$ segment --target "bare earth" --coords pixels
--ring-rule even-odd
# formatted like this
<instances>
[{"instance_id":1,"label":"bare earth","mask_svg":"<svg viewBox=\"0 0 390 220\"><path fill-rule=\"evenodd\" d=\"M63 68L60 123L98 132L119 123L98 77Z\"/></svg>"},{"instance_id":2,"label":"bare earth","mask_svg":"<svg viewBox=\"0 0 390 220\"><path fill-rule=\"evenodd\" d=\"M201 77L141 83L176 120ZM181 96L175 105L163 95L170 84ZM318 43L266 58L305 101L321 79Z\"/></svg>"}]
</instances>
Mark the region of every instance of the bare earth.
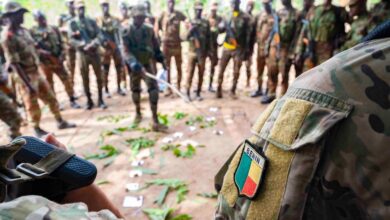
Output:
<instances>
[{"instance_id":1,"label":"bare earth","mask_svg":"<svg viewBox=\"0 0 390 220\"><path fill-rule=\"evenodd\" d=\"M176 192L171 192L165 202L165 206L176 208L177 214L189 214L195 219L212 219L217 199L209 199L198 196L197 193L210 193L214 192L213 180L216 173L238 145L250 134L250 127L266 106L261 105L258 99L249 98L249 93L256 88L255 71L252 71L252 88L245 88L246 74L243 66L237 100L230 99L228 92L231 84L232 66L231 64L226 73L224 99L220 100L215 99L214 93L203 92L205 100L201 102L195 102L205 117L212 116L218 120L216 126L209 128L191 131L185 122L191 116L203 115L200 111L182 101L178 98L165 98L162 94L158 111L169 116L170 125L168 133L143 133L139 131L124 132L120 135L115 135L105 138L104 144L111 144L120 150L121 154L105 169L104 165L111 159L91 160L98 168L97 182L108 181L108 183L99 185L109 197L125 215L127 219L148 219L141 210L145 208L159 208L153 203L163 187L154 186L138 192L126 192L126 184L133 183L140 183L142 187L147 180L174 178L182 180L188 183L189 192L182 204L176 204ZM76 129L60 131L56 129L53 117L46 106L43 109L42 128L54 132L61 142L65 143L69 150L81 156L100 152L99 137L105 131L131 125L134 109L129 93L125 98L114 94L112 99L105 99L109 107L106 111L98 109L91 111L69 109L69 105L61 83L56 80L57 95L60 101L65 107L63 114L64 118L79 125ZM131 178L129 172L135 168L131 166L131 149L124 143L127 139L141 137L141 135L157 141L152 150L152 155L144 160L145 162L142 167L157 171L158 175L147 175ZM175 157L171 151L161 151L162 141L164 137L172 136L176 132L183 132L183 137L174 143L179 143L190 139L206 147L197 149L193 158L184 159ZM126 208L122 206L125 196L137 196L138 194L144 196L144 202L141 208ZM147 97L146 87L144 85L143 104L144 120L139 127L149 127L150 119L150 112ZM100 117L109 115L123 115L130 116L117 123L96 120ZM1 123L0 128L1 132L0 144L8 142L6 135L7 128ZM190 115L186 118L179 120L172 118L175 112L182 112ZM81 77L78 75L76 80L78 84L76 92L82 95L81 82ZM22 132L27 135L33 135L31 128L23 127ZM116 74L111 73L111 83L114 84ZM214 134L215 129L223 131L223 135ZM80 97L79 104L85 104L85 97ZM208 81L208 72L206 72L204 90ZM97 90L92 77L92 91ZM218 108L217 112L208 111L212 107ZM111 90L116 91L115 85L112 85ZM186 71L186 64L182 67Z\"/></svg>"}]
</instances>

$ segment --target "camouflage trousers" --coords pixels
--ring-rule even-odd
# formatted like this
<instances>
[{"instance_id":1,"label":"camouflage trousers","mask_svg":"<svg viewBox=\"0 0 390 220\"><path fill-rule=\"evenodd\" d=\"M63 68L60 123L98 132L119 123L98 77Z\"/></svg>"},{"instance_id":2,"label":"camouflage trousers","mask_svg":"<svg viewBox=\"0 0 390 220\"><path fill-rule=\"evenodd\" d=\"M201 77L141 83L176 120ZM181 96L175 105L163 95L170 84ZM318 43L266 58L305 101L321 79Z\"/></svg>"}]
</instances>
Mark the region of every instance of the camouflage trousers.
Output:
<instances>
[{"instance_id":1,"label":"camouflage trousers","mask_svg":"<svg viewBox=\"0 0 390 220\"><path fill-rule=\"evenodd\" d=\"M323 63L329 59L333 56L333 51L334 51L332 43L325 43L317 42L315 48L315 52L316 60L314 63L310 58L306 58L304 62L304 72L305 72Z\"/></svg>"},{"instance_id":2,"label":"camouflage trousers","mask_svg":"<svg viewBox=\"0 0 390 220\"><path fill-rule=\"evenodd\" d=\"M157 108L159 97L159 90L158 86L157 81L148 77L143 74L135 73L132 72L130 75L130 85L132 93L132 97L133 101L136 106L136 109L137 113L141 113L140 101L141 103L141 80L145 80L144 81L147 86L149 95L149 100L152 112L157 115ZM155 75L156 74L156 70L155 70L152 62L148 63L150 64L144 65L145 70L150 73Z\"/></svg>"},{"instance_id":3,"label":"camouflage trousers","mask_svg":"<svg viewBox=\"0 0 390 220\"><path fill-rule=\"evenodd\" d=\"M62 63L58 64L60 65L51 65L53 64L45 65L46 64L41 65L41 68L46 77L46 78L54 93L55 93L54 83L53 76L55 74L58 76L65 88L65 90L67 94L70 99L74 97L74 89L72 85L71 79L67 72L66 71Z\"/></svg>"},{"instance_id":4,"label":"camouflage trousers","mask_svg":"<svg viewBox=\"0 0 390 220\"><path fill-rule=\"evenodd\" d=\"M283 45L280 49L279 56L280 56L278 61L277 58L277 50L275 47L271 47L270 51L269 56L267 59L268 75L268 92L270 96L276 95L276 91L278 83L278 77L279 71L282 75L282 83L281 81L282 86L281 95L285 94L288 88L289 82L289 73L291 68L292 62L292 61L289 57L289 47Z\"/></svg>"},{"instance_id":5,"label":"camouflage trousers","mask_svg":"<svg viewBox=\"0 0 390 220\"><path fill-rule=\"evenodd\" d=\"M122 63L122 58L119 50L118 49L113 51L112 50L108 50L103 54L102 59L103 70L104 78L103 83L104 81L104 86L107 92L108 92L109 74L110 67L112 59L114 62L116 72L117 76L117 85L118 91L121 87L121 83L126 80L125 79L124 67Z\"/></svg>"},{"instance_id":6,"label":"camouflage trousers","mask_svg":"<svg viewBox=\"0 0 390 220\"><path fill-rule=\"evenodd\" d=\"M266 59L265 52L263 47L258 46L258 50L257 57L256 62L257 60L257 74L258 90L261 91L262 91L263 79L264 71L266 64Z\"/></svg>"},{"instance_id":7,"label":"camouflage trousers","mask_svg":"<svg viewBox=\"0 0 390 220\"><path fill-rule=\"evenodd\" d=\"M89 66L92 66L93 69L96 77L97 82L98 92L99 99L103 98L102 97L103 82L102 77L101 65L101 61L99 56L96 52L96 55L88 54L87 54L83 52L79 51L76 53L77 61L77 65L79 69L80 67L80 71L83 81L84 92L88 99L91 99L90 85L89 70Z\"/></svg>"},{"instance_id":8,"label":"camouflage trousers","mask_svg":"<svg viewBox=\"0 0 390 220\"><path fill-rule=\"evenodd\" d=\"M10 100L7 95L0 90L0 119L8 125L10 129L11 133L11 138L15 138L21 135L20 130L22 119L18 112L17 113L17 108Z\"/></svg>"},{"instance_id":9,"label":"camouflage trousers","mask_svg":"<svg viewBox=\"0 0 390 220\"><path fill-rule=\"evenodd\" d=\"M200 57L198 61L198 59L196 55L189 55L188 64L188 69L187 88L187 93L190 93L191 88L194 75L196 66L198 69L198 78L197 93L200 93L202 89L204 75L206 63L206 57Z\"/></svg>"},{"instance_id":10,"label":"camouflage trousers","mask_svg":"<svg viewBox=\"0 0 390 220\"><path fill-rule=\"evenodd\" d=\"M221 57L220 64L220 70L218 77L218 91L222 91L222 88L224 76L225 71L230 60L233 59L234 64L233 71L233 83L231 88L231 92L234 94L236 91L238 81L243 60L239 57L237 51L235 51L224 49Z\"/></svg>"},{"instance_id":11,"label":"camouflage trousers","mask_svg":"<svg viewBox=\"0 0 390 220\"><path fill-rule=\"evenodd\" d=\"M175 60L177 71L177 87L180 91L181 86L182 76L182 49L180 45L172 46L168 44L163 44L163 53L165 57L167 65L168 71L168 82L171 83L171 61L173 57Z\"/></svg>"},{"instance_id":12,"label":"camouflage trousers","mask_svg":"<svg viewBox=\"0 0 390 220\"><path fill-rule=\"evenodd\" d=\"M67 48L65 51L65 62L68 73L70 73L70 79L72 88L74 88L74 79L75 75L76 61L76 50L73 48Z\"/></svg>"},{"instance_id":13,"label":"camouflage trousers","mask_svg":"<svg viewBox=\"0 0 390 220\"><path fill-rule=\"evenodd\" d=\"M253 61L252 62L253 56L253 54L252 54L247 58L248 59L244 61L246 69L247 81L247 86L251 85L250 84L251 74L252 76L251 71L252 73L251 69Z\"/></svg>"},{"instance_id":14,"label":"camouflage trousers","mask_svg":"<svg viewBox=\"0 0 390 220\"><path fill-rule=\"evenodd\" d=\"M49 84L41 73L37 70L29 72L31 71L26 72L30 78L30 82L31 86L35 89L36 93L32 94L23 81L17 76L15 78L17 89L21 94L28 116L32 123L34 127L39 127L41 116L41 110L37 99L43 100L44 104L48 105L56 120L61 122L62 118L60 112L59 105L54 93L51 88Z\"/></svg>"},{"instance_id":15,"label":"camouflage trousers","mask_svg":"<svg viewBox=\"0 0 390 220\"><path fill-rule=\"evenodd\" d=\"M211 87L214 79L215 72L215 68L218 64L219 60L218 54L218 50L213 50L209 52L207 57L209 58L210 62L210 80L209 84Z\"/></svg>"}]
</instances>

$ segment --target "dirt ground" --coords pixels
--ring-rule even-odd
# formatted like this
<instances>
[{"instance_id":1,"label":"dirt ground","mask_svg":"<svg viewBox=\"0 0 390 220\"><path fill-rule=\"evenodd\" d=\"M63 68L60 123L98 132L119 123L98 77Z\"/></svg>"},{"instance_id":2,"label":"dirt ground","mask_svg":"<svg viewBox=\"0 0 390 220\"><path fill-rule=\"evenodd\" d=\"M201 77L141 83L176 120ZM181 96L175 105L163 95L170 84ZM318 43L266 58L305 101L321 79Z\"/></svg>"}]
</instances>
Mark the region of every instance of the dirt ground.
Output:
<instances>
[{"instance_id":1,"label":"dirt ground","mask_svg":"<svg viewBox=\"0 0 390 220\"><path fill-rule=\"evenodd\" d=\"M260 104L258 99L249 98L250 92L256 89L255 64L253 65L251 89L245 87L246 78L245 67L242 68L237 100L233 100L228 94L232 77L232 67L231 63L226 73L224 99L216 100L215 94L203 91L204 101L194 102L198 109L184 102L178 98L167 98L162 95L159 106L159 113L168 115L170 123L168 133L159 133L136 131L129 131L107 137L101 142L101 134L112 129L131 125L134 109L129 93L125 98L114 94L111 99L106 99L109 108L105 110L95 109L91 111L70 109L63 87L60 82L56 80L57 95L60 102L66 109L62 112L64 118L77 124L78 128L67 130L57 130L52 116L47 107L43 107L42 128L55 133L59 140L67 145L69 150L81 156L100 153L99 147L108 144L115 146L121 152L115 159L91 160L98 168L98 174L96 182L105 183L99 186L125 215L127 219L148 219L141 210L145 208L159 208L154 202L163 187L153 186L137 192L126 192L126 185L130 183L139 183L141 187L149 180L158 179L177 179L187 182L189 191L183 203L177 204L174 190L170 192L163 206L175 208L177 214L188 214L195 219L208 219L212 218L217 200L201 197L198 193L214 193L213 180L218 170L236 148L250 133L250 128L256 119L266 107ZM151 155L145 159L142 167L156 171L156 175L145 174L140 177L130 177L129 172L135 169L131 163L131 149L126 145L125 139L146 137L156 141L155 146L151 148ZM161 140L166 137L170 137L177 132L183 133L183 137L178 139L173 143L180 143L184 141L193 141L205 146L197 148L193 158L176 158L171 151L164 151L160 148L165 144ZM191 116L199 115L215 117L217 122L215 126L203 129L198 128L193 132L185 123ZM125 196L137 196L141 195L145 198L141 208L124 208L123 203ZM145 85L142 100L144 119L140 127L149 127L150 119L150 113ZM115 116L122 115L126 117L117 123L97 119L110 115ZM6 135L7 128L1 123L0 128L0 144L8 142ZM173 116L175 112L182 112L189 115L185 118L177 121ZM78 73L76 80L78 82L76 92L82 95L81 78ZM26 135L32 135L32 129L25 126L21 131ZM116 90L114 83L116 74L111 73L112 90ZM204 91L208 82L208 71L205 75ZM85 97L80 97L79 104L85 104ZM91 87L96 95L96 87L94 83ZM216 135L214 131L222 131L223 135ZM209 111L216 107L217 111ZM185 63L182 68L186 70Z\"/></svg>"}]
</instances>

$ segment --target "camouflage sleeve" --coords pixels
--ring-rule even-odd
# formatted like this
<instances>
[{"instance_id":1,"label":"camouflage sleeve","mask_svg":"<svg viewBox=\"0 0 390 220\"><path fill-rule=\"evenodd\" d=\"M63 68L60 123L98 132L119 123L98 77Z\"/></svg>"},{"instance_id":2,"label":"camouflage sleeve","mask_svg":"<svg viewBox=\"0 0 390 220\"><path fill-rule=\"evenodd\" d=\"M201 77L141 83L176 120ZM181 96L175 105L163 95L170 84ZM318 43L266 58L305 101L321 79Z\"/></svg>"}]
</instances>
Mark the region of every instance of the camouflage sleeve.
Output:
<instances>
[{"instance_id":1,"label":"camouflage sleeve","mask_svg":"<svg viewBox=\"0 0 390 220\"><path fill-rule=\"evenodd\" d=\"M185 21L187 18L182 12L178 11L177 12L177 18L181 21Z\"/></svg>"},{"instance_id":2,"label":"camouflage sleeve","mask_svg":"<svg viewBox=\"0 0 390 220\"><path fill-rule=\"evenodd\" d=\"M4 55L7 62L10 63L20 63L20 57L18 51L16 47L13 43L9 36L7 35L5 40L2 40L1 44L4 51Z\"/></svg>"},{"instance_id":3,"label":"camouflage sleeve","mask_svg":"<svg viewBox=\"0 0 390 220\"><path fill-rule=\"evenodd\" d=\"M75 48L79 48L79 49L85 46L85 42L81 39L79 30L78 29L77 23L74 21L70 21L68 24L68 36L70 45Z\"/></svg>"},{"instance_id":4,"label":"camouflage sleeve","mask_svg":"<svg viewBox=\"0 0 390 220\"><path fill-rule=\"evenodd\" d=\"M91 44L92 44L96 47L100 46L101 45L103 40L102 40L100 36L102 35L101 27L100 29L96 22L96 21L91 19L90 22L93 29L95 33L95 37L96 38L92 39Z\"/></svg>"},{"instance_id":5,"label":"camouflage sleeve","mask_svg":"<svg viewBox=\"0 0 390 220\"><path fill-rule=\"evenodd\" d=\"M206 39L205 44L206 42L207 53L211 50L212 46L211 37L211 30L209 21L207 21L207 26Z\"/></svg>"},{"instance_id":6,"label":"camouflage sleeve","mask_svg":"<svg viewBox=\"0 0 390 220\"><path fill-rule=\"evenodd\" d=\"M136 59L134 55L131 51L131 41L129 36L130 32L129 28L125 28L121 30L120 39L121 37L121 44L120 48L122 49L122 53L124 61L128 64Z\"/></svg>"},{"instance_id":7,"label":"camouflage sleeve","mask_svg":"<svg viewBox=\"0 0 390 220\"><path fill-rule=\"evenodd\" d=\"M91 219L104 220L116 220L118 219L114 214L107 210L103 210L98 212L89 212L88 208L85 204L81 203L77 203L61 205L48 200L45 198L37 196L24 196L26 197L21 197L10 202L0 204L0 219L34 219L38 220L49 219L57 219L61 216L68 219L77 220Z\"/></svg>"}]
</instances>

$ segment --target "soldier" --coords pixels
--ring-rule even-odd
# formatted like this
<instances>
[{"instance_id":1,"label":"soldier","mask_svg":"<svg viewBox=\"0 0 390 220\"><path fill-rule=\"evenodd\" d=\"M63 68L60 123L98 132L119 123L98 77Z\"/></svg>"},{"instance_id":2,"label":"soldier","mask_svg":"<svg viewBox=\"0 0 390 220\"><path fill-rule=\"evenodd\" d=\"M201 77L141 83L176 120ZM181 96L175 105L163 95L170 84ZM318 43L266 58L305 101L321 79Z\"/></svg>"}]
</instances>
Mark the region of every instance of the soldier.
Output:
<instances>
[{"instance_id":1,"label":"soldier","mask_svg":"<svg viewBox=\"0 0 390 220\"><path fill-rule=\"evenodd\" d=\"M386 0L382 0L374 6L370 12L371 17L372 15L371 21L374 23L371 25L373 29L374 28L378 25L387 20L390 19L390 1Z\"/></svg>"},{"instance_id":2,"label":"soldier","mask_svg":"<svg viewBox=\"0 0 390 220\"><path fill-rule=\"evenodd\" d=\"M240 72L241 67L243 61L248 54L250 34L250 20L247 14L240 10L240 0L231 0L231 6L232 10L231 14L225 21L221 26L222 31L226 32L226 37L225 41L223 45L223 51L221 59L218 80L217 98L222 98L222 88L224 73L228 64L231 58L234 62L233 78L233 84L231 88L230 94L232 98L236 98L236 90Z\"/></svg>"},{"instance_id":3,"label":"soldier","mask_svg":"<svg viewBox=\"0 0 390 220\"><path fill-rule=\"evenodd\" d=\"M297 46L298 42L302 42L303 41L302 37L301 32L304 26L306 26L308 22L306 18L308 13L311 10L315 10L313 9L314 5L314 0L304 0L303 7L303 8L298 14L298 20L296 29L295 33L294 46L295 53L294 58L294 65L296 73L296 77L300 76L301 75L303 71L304 59L305 48L304 46L299 49L301 50L297 50Z\"/></svg>"},{"instance_id":4,"label":"soldier","mask_svg":"<svg viewBox=\"0 0 390 220\"><path fill-rule=\"evenodd\" d=\"M266 64L266 59L269 52L269 48L266 48L266 45L271 33L272 32L275 20L273 15L273 11L272 7L271 0L262 0L264 10L257 16L256 21L256 34L257 50L258 48L257 55L257 78L258 86L257 90L250 95L254 98L262 96L264 94L262 86L263 86L263 77L264 71Z\"/></svg>"},{"instance_id":5,"label":"soldier","mask_svg":"<svg viewBox=\"0 0 390 220\"><path fill-rule=\"evenodd\" d=\"M65 88L65 90L69 98L71 107L75 109L82 108L77 103L74 95L74 91L69 74L66 72L63 61L64 53L62 46L63 44L61 37L59 29L53 26L48 25L45 15L39 10L38 10L33 13L34 18L38 25L32 27L30 31L33 38L35 42L39 56L42 70L45 75L47 80L53 91L55 93L54 83L53 78L53 74L56 74L62 82Z\"/></svg>"},{"instance_id":6,"label":"soldier","mask_svg":"<svg viewBox=\"0 0 390 220\"><path fill-rule=\"evenodd\" d=\"M69 33L70 43L76 48L77 52L76 54L77 56L78 67L82 76L83 80L83 84L85 95L87 96L87 100L86 109L91 110L94 106L91 96L90 88L89 83L89 68L90 64L93 68L96 76L98 91L98 106L103 109L107 108L106 104L104 103L102 94L103 92L103 86L101 66L101 61L98 52L98 48L100 44L99 35L100 31L95 21L85 16L85 4L83 0L76 0L75 5L77 12L77 16L69 22Z\"/></svg>"},{"instance_id":7,"label":"soldier","mask_svg":"<svg viewBox=\"0 0 390 220\"><path fill-rule=\"evenodd\" d=\"M346 41L342 47L341 50L346 50L356 45L367 35L369 31L370 21L370 17L368 13L366 5L367 1L365 0L350 0L349 5L350 10L349 13L349 17L352 19L351 28L347 35Z\"/></svg>"},{"instance_id":8,"label":"soldier","mask_svg":"<svg viewBox=\"0 0 390 220\"><path fill-rule=\"evenodd\" d=\"M189 32L187 38L190 42L188 58L188 63L189 69L188 69L187 92L187 96L191 101L191 96L190 94L192 82L196 65L198 68L198 84L196 92L196 99L199 101L204 100L201 96L201 92L203 81L207 54L209 53L210 35L210 27L209 23L206 19L202 18L203 6L203 2L195 2L195 19L191 21Z\"/></svg>"},{"instance_id":9,"label":"soldier","mask_svg":"<svg viewBox=\"0 0 390 220\"><path fill-rule=\"evenodd\" d=\"M126 26L130 25L130 16L128 10L129 12L128 4L126 2L122 1L121 1L119 5L120 15L121 15L119 20L121 24L122 27L128 27Z\"/></svg>"},{"instance_id":10,"label":"soldier","mask_svg":"<svg viewBox=\"0 0 390 220\"><path fill-rule=\"evenodd\" d=\"M148 88L150 105L151 107L153 123L152 128L155 131L161 131L167 128L159 123L157 113L159 94L158 84L155 80L148 77L144 73L145 71L152 74L156 74L156 70L154 69L153 60L161 63L164 62L164 57L160 49L160 46L156 37L152 26L145 24L146 14L145 8L141 5L135 5L132 11L132 16L133 22L128 28L124 29L121 35L123 45L122 45L124 57L124 60L131 70L131 83L132 98L136 108L136 116L134 122L135 124L139 124L142 120L141 107L141 80L144 80Z\"/></svg>"},{"instance_id":11,"label":"soldier","mask_svg":"<svg viewBox=\"0 0 390 220\"><path fill-rule=\"evenodd\" d=\"M66 0L66 5L68 9L68 14L65 14L60 16L59 25L58 25L60 30L63 44L63 48L65 52L65 61L67 69L70 74L71 86L74 87L75 68L76 66L76 49L70 44L68 36L68 22L73 19L76 15L75 16L74 0Z\"/></svg>"},{"instance_id":12,"label":"soldier","mask_svg":"<svg viewBox=\"0 0 390 220\"><path fill-rule=\"evenodd\" d=\"M24 13L28 12L28 10L24 8L18 3L14 1L7 1L4 6L4 11L3 18L8 19L8 24L2 33L1 42L4 52L6 60L17 74L15 80L17 84L17 88L20 92L27 110L29 117L33 123L35 134L39 137L48 133L40 128L41 111L38 102L38 98L48 105L56 120L58 129L74 128L76 125L66 122L61 116L58 103L55 96L48 83L39 71L39 60L37 52L34 46L34 42L29 32L21 26L24 21Z\"/></svg>"},{"instance_id":13,"label":"soldier","mask_svg":"<svg viewBox=\"0 0 390 220\"><path fill-rule=\"evenodd\" d=\"M332 5L332 0L324 0L324 4L314 7L307 15L308 25L300 31L305 35L302 37L303 41L298 42L297 48L298 52L303 46L307 50L304 63L304 72L328 60L340 47L345 36L345 23L347 19L346 9Z\"/></svg>"},{"instance_id":14,"label":"soldier","mask_svg":"<svg viewBox=\"0 0 390 220\"><path fill-rule=\"evenodd\" d=\"M102 9L103 15L96 19L97 24L100 29L101 39L104 49L103 58L102 56L103 72L104 80L103 80L106 97L111 98L108 86L109 80L109 76L111 61L113 59L117 76L117 94L125 97L126 94L121 87L121 84L124 80L124 74L122 62L122 58L118 47L119 41L119 36L120 22L118 18L116 18L110 14L110 9L109 0L99 0Z\"/></svg>"},{"instance_id":15,"label":"soldier","mask_svg":"<svg viewBox=\"0 0 390 220\"><path fill-rule=\"evenodd\" d=\"M145 0L147 1L144 1L144 6L146 10L147 14L147 16L145 22L146 23L152 25L154 28L156 19L153 15L151 11L151 4L149 0Z\"/></svg>"},{"instance_id":16,"label":"soldier","mask_svg":"<svg viewBox=\"0 0 390 220\"><path fill-rule=\"evenodd\" d=\"M177 87L180 91L181 87L182 73L182 53L180 33L180 26L182 22L186 20L186 16L182 12L175 10L175 0L167 0L168 11L163 12L157 21L157 31L162 31L162 36L161 38L163 46L163 53L166 59L168 67L168 82L171 83L171 60L173 56L175 59L177 71ZM168 96L172 95L172 92L169 88L167 95Z\"/></svg>"},{"instance_id":17,"label":"soldier","mask_svg":"<svg viewBox=\"0 0 390 220\"><path fill-rule=\"evenodd\" d=\"M210 12L210 16L209 14L208 19L210 26L210 41L209 48L210 46L208 57L210 60L210 72L209 85L208 89L211 93L216 91L213 89L213 85L215 70L215 68L218 64L219 59L218 56L218 46L219 48L218 41L219 31L218 26L222 21L222 17L221 17L217 14L218 8L218 2L214 1L211 5Z\"/></svg>"},{"instance_id":18,"label":"soldier","mask_svg":"<svg viewBox=\"0 0 390 220\"><path fill-rule=\"evenodd\" d=\"M240 146L216 177L216 187L220 193L218 199L218 206L215 218L219 220L236 219L281 219L390 219L389 204L390 192L388 181L390 165L389 155L390 127L389 103L390 81L388 67L390 60L390 32L387 27L387 38L366 42L340 54L299 77L290 87L286 95L272 104L262 114L253 127L251 137Z\"/></svg>"},{"instance_id":19,"label":"soldier","mask_svg":"<svg viewBox=\"0 0 390 220\"><path fill-rule=\"evenodd\" d=\"M247 1L246 12L248 14L250 21L250 26L251 30L250 35L248 50L248 52L245 62L247 77L246 87L250 87L251 75L252 60L254 47L256 39L256 33L255 29L256 24L256 20L253 14L253 10L255 6L255 2L252 0Z\"/></svg>"}]
</instances>

